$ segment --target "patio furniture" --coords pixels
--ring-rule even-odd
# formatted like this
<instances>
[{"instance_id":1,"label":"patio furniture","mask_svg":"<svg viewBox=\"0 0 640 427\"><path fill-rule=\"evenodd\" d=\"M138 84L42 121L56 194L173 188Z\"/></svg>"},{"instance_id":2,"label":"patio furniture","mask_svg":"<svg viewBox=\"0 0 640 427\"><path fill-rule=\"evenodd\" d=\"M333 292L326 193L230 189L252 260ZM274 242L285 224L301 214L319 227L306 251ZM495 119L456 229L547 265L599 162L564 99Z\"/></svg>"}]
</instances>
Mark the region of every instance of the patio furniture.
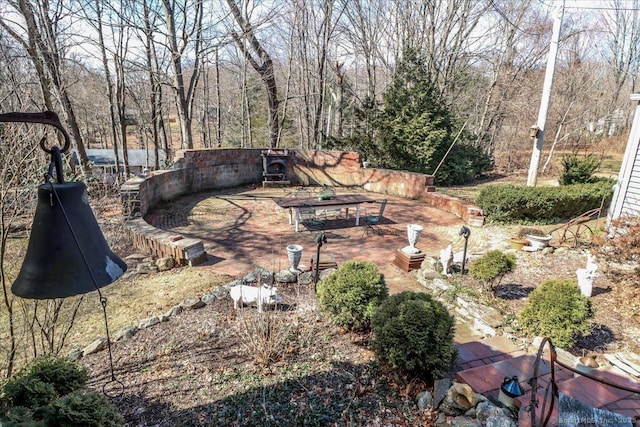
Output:
<instances>
[{"instance_id":1,"label":"patio furniture","mask_svg":"<svg viewBox=\"0 0 640 427\"><path fill-rule=\"evenodd\" d=\"M324 228L324 221L318 217L316 209L310 205L301 205L297 210L297 215L296 231L298 231L297 226L298 222L306 226L309 230L313 231L320 230Z\"/></svg>"},{"instance_id":2,"label":"patio furniture","mask_svg":"<svg viewBox=\"0 0 640 427\"><path fill-rule=\"evenodd\" d=\"M345 195L337 195L328 199L321 199L317 197L299 198L274 198L273 200L278 206L289 210L289 224L295 223L295 231L299 232L299 225L302 219L300 215L310 215L309 208L313 208L316 219L318 219L316 211L324 209L331 209L338 210L345 209L348 216L348 209L354 208L356 213L355 220L355 225L358 226L360 218L360 205L363 203L373 203L375 200L360 194L349 194Z\"/></svg>"},{"instance_id":3,"label":"patio furniture","mask_svg":"<svg viewBox=\"0 0 640 427\"><path fill-rule=\"evenodd\" d=\"M363 217L363 222L365 226L364 235L366 235L370 232L381 236L384 234L382 229L379 226L380 221L383 217L383 214L387 203L387 199L382 200L374 202L379 204L379 210L375 214L367 215Z\"/></svg>"}]
</instances>

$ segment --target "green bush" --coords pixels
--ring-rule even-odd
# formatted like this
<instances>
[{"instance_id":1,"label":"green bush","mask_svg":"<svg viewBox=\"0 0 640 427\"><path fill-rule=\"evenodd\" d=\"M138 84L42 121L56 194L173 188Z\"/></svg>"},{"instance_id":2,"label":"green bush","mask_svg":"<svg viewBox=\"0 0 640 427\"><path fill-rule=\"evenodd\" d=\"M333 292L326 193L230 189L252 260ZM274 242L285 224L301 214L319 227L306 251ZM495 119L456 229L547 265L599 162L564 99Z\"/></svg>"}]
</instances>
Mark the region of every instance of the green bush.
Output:
<instances>
[{"instance_id":1,"label":"green bush","mask_svg":"<svg viewBox=\"0 0 640 427\"><path fill-rule=\"evenodd\" d=\"M16 406L10 408L2 419L2 427L46 427L44 421L40 421L38 422L34 420L34 415L33 410L23 406Z\"/></svg>"},{"instance_id":2,"label":"green bush","mask_svg":"<svg viewBox=\"0 0 640 427\"><path fill-rule=\"evenodd\" d=\"M594 174L600 166L601 162L599 159L590 154L583 156L578 156L575 152L564 156L562 160L563 170L558 181L562 185L583 184L595 182L597 179Z\"/></svg>"},{"instance_id":3,"label":"green bush","mask_svg":"<svg viewBox=\"0 0 640 427\"><path fill-rule=\"evenodd\" d=\"M590 184L580 184L552 187L528 187L509 184L505 185L491 185L483 188L476 199L476 203L492 223L516 223L529 222L550 223L562 219L573 218L589 210L600 207L604 200L604 209L610 204L613 193L613 180L600 180Z\"/></svg>"},{"instance_id":4,"label":"green bush","mask_svg":"<svg viewBox=\"0 0 640 427\"><path fill-rule=\"evenodd\" d=\"M408 375L415 375L426 376L432 379L442 378L449 370L455 361L457 353L453 340L454 334L454 317L450 315L444 305L426 293L405 291L391 296L383 302L372 318L372 328L374 333L373 348L379 360Z\"/></svg>"},{"instance_id":5,"label":"green bush","mask_svg":"<svg viewBox=\"0 0 640 427\"><path fill-rule=\"evenodd\" d=\"M17 374L19 376L25 376L38 379L45 383L52 385L59 397L73 391L81 389L85 387L88 380L88 374L86 370L83 366L68 358L65 358L54 355L45 355L34 359Z\"/></svg>"},{"instance_id":6,"label":"green bush","mask_svg":"<svg viewBox=\"0 0 640 427\"><path fill-rule=\"evenodd\" d=\"M493 282L497 279L501 279L504 274L511 272L516 266L516 258L514 254L506 254L498 250L491 250L471 264L469 274L475 279L485 284L493 285Z\"/></svg>"},{"instance_id":7,"label":"green bush","mask_svg":"<svg viewBox=\"0 0 640 427\"><path fill-rule=\"evenodd\" d=\"M50 355L35 358L14 376L2 382L0 390L0 426L26 427L43 426L102 426L107 427L124 425L124 421L117 411L104 396L93 392L83 391L89 377L85 368L71 359Z\"/></svg>"},{"instance_id":8,"label":"green bush","mask_svg":"<svg viewBox=\"0 0 640 427\"><path fill-rule=\"evenodd\" d=\"M577 337L589 334L592 328L591 316L593 315L589 298L581 294L577 284L570 280L549 280L538 287L529 295L526 305L518 315L519 325L527 335L549 337L556 346L564 348L572 347Z\"/></svg>"},{"instance_id":9,"label":"green bush","mask_svg":"<svg viewBox=\"0 0 640 427\"><path fill-rule=\"evenodd\" d=\"M317 294L322 310L329 314L334 323L351 330L367 330L370 326L370 319L375 310L388 295L388 290L385 283L384 277L373 263L361 261L347 261L332 274L317 284Z\"/></svg>"},{"instance_id":10,"label":"green bush","mask_svg":"<svg viewBox=\"0 0 640 427\"><path fill-rule=\"evenodd\" d=\"M47 407L43 409L43 417L47 425L54 426L77 427L115 427L122 426L124 422L122 417L111 403L101 394L80 390L68 394L50 403Z\"/></svg>"},{"instance_id":11,"label":"green bush","mask_svg":"<svg viewBox=\"0 0 640 427\"><path fill-rule=\"evenodd\" d=\"M38 378L31 376L13 376L4 385L2 396L4 406L22 406L30 408L35 408L46 405L52 400L58 397L55 388L52 384L47 383Z\"/></svg>"}]
</instances>

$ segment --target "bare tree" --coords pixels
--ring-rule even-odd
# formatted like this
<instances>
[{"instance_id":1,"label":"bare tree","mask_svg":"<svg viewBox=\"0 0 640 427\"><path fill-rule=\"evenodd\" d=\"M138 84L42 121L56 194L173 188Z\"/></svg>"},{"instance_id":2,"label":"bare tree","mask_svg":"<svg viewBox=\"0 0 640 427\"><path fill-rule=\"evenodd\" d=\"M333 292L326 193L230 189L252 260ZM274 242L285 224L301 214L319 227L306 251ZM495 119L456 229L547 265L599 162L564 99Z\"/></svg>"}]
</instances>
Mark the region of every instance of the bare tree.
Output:
<instances>
[{"instance_id":1,"label":"bare tree","mask_svg":"<svg viewBox=\"0 0 640 427\"><path fill-rule=\"evenodd\" d=\"M171 64L173 75L173 88L175 96L181 133L181 148L194 148L192 132L193 110L193 105L200 72L200 64L202 53L203 9L203 0L188 1L162 0L167 34L168 48L171 55ZM193 50L191 73L188 83L185 83L186 77L183 65L187 49Z\"/></svg>"},{"instance_id":2,"label":"bare tree","mask_svg":"<svg viewBox=\"0 0 640 427\"><path fill-rule=\"evenodd\" d=\"M226 0L237 25L241 28L241 34L232 29L231 35L242 52L245 58L261 78L265 86L267 95L269 138L270 146L274 148L278 147L279 126L278 115L278 109L280 101L278 97L277 85L275 77L273 60L257 39L254 28L250 22L246 13L243 14L235 0Z\"/></svg>"},{"instance_id":3,"label":"bare tree","mask_svg":"<svg viewBox=\"0 0 640 427\"><path fill-rule=\"evenodd\" d=\"M619 106L621 94L626 85L630 83L630 91L635 90L635 85L640 67L640 16L637 11L640 10L640 0L625 1L617 0L611 0L609 10L603 12L603 29L608 38L609 51L605 51L605 60L608 64L613 80L607 96L609 103L606 113L607 117L602 137L609 136L615 111Z\"/></svg>"},{"instance_id":4,"label":"bare tree","mask_svg":"<svg viewBox=\"0 0 640 427\"><path fill-rule=\"evenodd\" d=\"M56 2L51 3L47 0L30 1L24 0L6 2L23 18L23 25L18 31L15 27L14 22L8 22L4 17L0 15L0 24L27 52L37 71L45 109L56 111L56 100L66 115L66 121L85 173L89 172L88 160L81 133L65 79L65 71L63 49L60 45L60 22L64 21L62 14L63 9L61 4Z\"/></svg>"}]
</instances>

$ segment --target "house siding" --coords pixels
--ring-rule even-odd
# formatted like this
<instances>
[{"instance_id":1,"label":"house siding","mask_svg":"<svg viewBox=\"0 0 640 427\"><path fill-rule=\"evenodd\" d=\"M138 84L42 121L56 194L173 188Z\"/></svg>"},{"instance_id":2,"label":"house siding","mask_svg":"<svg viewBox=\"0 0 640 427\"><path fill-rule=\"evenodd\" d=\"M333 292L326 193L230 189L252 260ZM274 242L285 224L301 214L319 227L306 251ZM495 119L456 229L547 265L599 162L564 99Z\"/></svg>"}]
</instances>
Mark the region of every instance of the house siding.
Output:
<instances>
[{"instance_id":1,"label":"house siding","mask_svg":"<svg viewBox=\"0 0 640 427\"><path fill-rule=\"evenodd\" d=\"M633 124L630 132L628 141L614 193L608 217L607 226L610 226L612 221L624 215L640 215L640 110L640 94L633 94L630 99L637 102Z\"/></svg>"}]
</instances>

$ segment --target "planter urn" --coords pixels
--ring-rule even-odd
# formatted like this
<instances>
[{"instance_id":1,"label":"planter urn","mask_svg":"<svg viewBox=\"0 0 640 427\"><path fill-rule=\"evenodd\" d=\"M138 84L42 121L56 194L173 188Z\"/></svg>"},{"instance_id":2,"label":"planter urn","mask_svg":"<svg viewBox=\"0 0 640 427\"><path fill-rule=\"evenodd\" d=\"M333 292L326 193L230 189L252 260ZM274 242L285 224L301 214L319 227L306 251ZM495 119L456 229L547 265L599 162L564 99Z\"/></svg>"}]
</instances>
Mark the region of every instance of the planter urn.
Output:
<instances>
[{"instance_id":1,"label":"planter urn","mask_svg":"<svg viewBox=\"0 0 640 427\"><path fill-rule=\"evenodd\" d=\"M298 268L301 258L303 249L302 245L292 244L286 247L287 251L288 260L290 264L289 272L290 271L296 274L302 272Z\"/></svg>"}]
</instances>

